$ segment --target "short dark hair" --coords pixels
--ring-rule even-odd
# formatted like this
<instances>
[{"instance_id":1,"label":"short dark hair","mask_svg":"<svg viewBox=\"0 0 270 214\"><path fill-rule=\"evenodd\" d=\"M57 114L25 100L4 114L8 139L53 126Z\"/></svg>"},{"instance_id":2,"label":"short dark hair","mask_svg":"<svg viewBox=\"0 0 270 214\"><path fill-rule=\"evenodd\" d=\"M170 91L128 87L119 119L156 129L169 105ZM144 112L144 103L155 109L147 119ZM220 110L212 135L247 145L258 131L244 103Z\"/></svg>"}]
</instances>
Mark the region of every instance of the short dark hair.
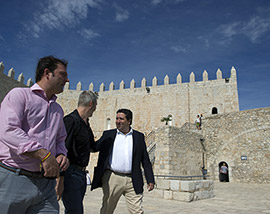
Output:
<instances>
[{"instance_id":1,"label":"short dark hair","mask_svg":"<svg viewBox=\"0 0 270 214\"><path fill-rule=\"evenodd\" d=\"M54 74L54 70L56 69L58 64L63 64L65 67L66 69L68 62L65 60L56 58L53 56L46 56L44 57L39 59L36 70L36 78L35 76L36 82L40 81L43 75L44 71L44 69L48 68L50 71L51 72Z\"/></svg>"},{"instance_id":2,"label":"short dark hair","mask_svg":"<svg viewBox=\"0 0 270 214\"><path fill-rule=\"evenodd\" d=\"M131 110L127 109L122 108L124 109L120 109L116 112L119 113L124 113L126 116L127 120L131 121L130 122L130 126L132 124L133 114Z\"/></svg>"}]
</instances>

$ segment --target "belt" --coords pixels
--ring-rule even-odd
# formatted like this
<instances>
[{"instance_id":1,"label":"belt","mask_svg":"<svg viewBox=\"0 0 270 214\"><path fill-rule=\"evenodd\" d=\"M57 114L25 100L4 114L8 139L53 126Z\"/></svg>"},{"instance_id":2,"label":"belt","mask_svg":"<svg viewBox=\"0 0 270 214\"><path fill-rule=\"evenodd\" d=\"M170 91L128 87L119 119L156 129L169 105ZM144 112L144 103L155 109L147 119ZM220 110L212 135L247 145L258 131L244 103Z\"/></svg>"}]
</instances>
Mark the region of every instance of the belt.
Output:
<instances>
[{"instance_id":1,"label":"belt","mask_svg":"<svg viewBox=\"0 0 270 214\"><path fill-rule=\"evenodd\" d=\"M86 171L86 167L79 166L74 164L72 164L70 165L80 170L81 171Z\"/></svg>"},{"instance_id":2,"label":"belt","mask_svg":"<svg viewBox=\"0 0 270 214\"><path fill-rule=\"evenodd\" d=\"M127 173L117 172L110 169L106 169L112 172L117 175L122 176L131 176L132 174L131 173Z\"/></svg>"},{"instance_id":3,"label":"belt","mask_svg":"<svg viewBox=\"0 0 270 214\"><path fill-rule=\"evenodd\" d=\"M11 167L6 165L1 162L0 161L0 165L1 167L6 169L12 172L17 173L19 174L17 175L22 175L34 178L47 178L43 176L41 172L33 172L22 169Z\"/></svg>"}]
</instances>

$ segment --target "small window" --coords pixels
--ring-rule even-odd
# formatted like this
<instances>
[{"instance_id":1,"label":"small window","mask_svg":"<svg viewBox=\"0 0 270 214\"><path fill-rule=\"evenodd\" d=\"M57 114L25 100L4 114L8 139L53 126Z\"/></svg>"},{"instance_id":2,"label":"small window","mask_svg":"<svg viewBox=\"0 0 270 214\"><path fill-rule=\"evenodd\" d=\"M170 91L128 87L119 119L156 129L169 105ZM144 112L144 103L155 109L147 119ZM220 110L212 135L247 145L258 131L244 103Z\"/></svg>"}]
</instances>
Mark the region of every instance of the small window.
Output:
<instances>
[{"instance_id":1,"label":"small window","mask_svg":"<svg viewBox=\"0 0 270 214\"><path fill-rule=\"evenodd\" d=\"M215 107L213 107L212 110L212 114L218 114L218 109Z\"/></svg>"},{"instance_id":2,"label":"small window","mask_svg":"<svg viewBox=\"0 0 270 214\"><path fill-rule=\"evenodd\" d=\"M229 83L229 78L225 78L225 83Z\"/></svg>"},{"instance_id":3,"label":"small window","mask_svg":"<svg viewBox=\"0 0 270 214\"><path fill-rule=\"evenodd\" d=\"M107 119L106 123L107 121L106 128L107 130L111 129L111 123L110 125L111 121L110 118L107 118Z\"/></svg>"}]
</instances>

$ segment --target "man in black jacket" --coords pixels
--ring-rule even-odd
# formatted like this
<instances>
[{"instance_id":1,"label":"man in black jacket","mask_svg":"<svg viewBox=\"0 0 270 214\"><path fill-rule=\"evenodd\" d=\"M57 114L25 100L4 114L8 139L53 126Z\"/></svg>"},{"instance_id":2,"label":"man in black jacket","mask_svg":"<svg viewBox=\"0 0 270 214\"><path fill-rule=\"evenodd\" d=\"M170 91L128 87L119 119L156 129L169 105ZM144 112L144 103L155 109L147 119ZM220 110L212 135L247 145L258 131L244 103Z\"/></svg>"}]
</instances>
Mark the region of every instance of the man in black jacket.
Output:
<instances>
[{"instance_id":1,"label":"man in black jacket","mask_svg":"<svg viewBox=\"0 0 270 214\"><path fill-rule=\"evenodd\" d=\"M64 121L67 133L66 144L68 151L68 157L70 161L70 166L65 173L64 182L64 191L62 196L62 200L65 207L65 214L83 214L83 200L86 190L86 168L89 162L90 154L90 150L93 149L94 151L94 136L89 124L88 119L93 113L96 109L97 101L97 95L90 91L84 91L79 95L78 108L68 115L64 117Z\"/></svg>"},{"instance_id":2,"label":"man in black jacket","mask_svg":"<svg viewBox=\"0 0 270 214\"><path fill-rule=\"evenodd\" d=\"M132 112L127 109L118 109L116 117L116 129L105 131L96 145L100 152L97 166L94 171L94 176L92 184L92 190L101 186L103 190L103 201L100 213L103 214L108 214L113 213L122 194L125 196L129 212L132 213L144 213L141 205L143 194L143 178L141 168L141 164L144 169L147 185L149 191L153 190L154 186L154 177L151 163L149 159L143 134L131 128L132 120Z\"/></svg>"}]
</instances>

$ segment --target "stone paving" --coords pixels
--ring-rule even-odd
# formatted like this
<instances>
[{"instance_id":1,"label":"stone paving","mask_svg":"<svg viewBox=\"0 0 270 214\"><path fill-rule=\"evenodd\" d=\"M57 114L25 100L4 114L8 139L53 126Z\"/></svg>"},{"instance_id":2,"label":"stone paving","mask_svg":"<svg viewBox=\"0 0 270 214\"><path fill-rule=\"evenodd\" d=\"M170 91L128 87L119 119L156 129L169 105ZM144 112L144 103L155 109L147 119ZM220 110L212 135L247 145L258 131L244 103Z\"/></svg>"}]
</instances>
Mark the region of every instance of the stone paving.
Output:
<instances>
[{"instance_id":1,"label":"stone paving","mask_svg":"<svg viewBox=\"0 0 270 214\"><path fill-rule=\"evenodd\" d=\"M145 192L143 204L144 208L146 214L165 214L169 213L176 214L270 214L270 184L223 183L215 182L215 197L213 198L190 202L191 203L168 200L152 198L149 193ZM93 191L88 190L84 200L85 214L98 214L101 205L102 193L100 188ZM115 214L128 214L124 198L122 196L114 213ZM60 201L60 208L61 206L60 214L64 214L62 203Z\"/></svg>"}]
</instances>

